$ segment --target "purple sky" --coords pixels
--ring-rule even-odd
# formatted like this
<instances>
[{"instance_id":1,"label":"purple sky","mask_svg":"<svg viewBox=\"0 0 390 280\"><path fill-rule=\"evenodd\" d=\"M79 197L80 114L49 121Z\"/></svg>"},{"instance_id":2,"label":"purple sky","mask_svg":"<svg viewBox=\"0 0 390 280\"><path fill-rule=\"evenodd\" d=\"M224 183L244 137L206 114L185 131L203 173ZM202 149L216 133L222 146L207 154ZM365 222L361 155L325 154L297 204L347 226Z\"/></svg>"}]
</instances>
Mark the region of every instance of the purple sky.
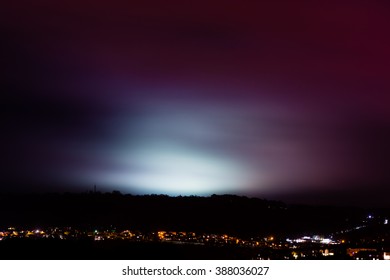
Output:
<instances>
[{"instance_id":1,"label":"purple sky","mask_svg":"<svg viewBox=\"0 0 390 280\"><path fill-rule=\"evenodd\" d=\"M326 201L368 204L381 204L389 194L390 172L390 35L390 4L386 1L199 1L193 4L182 1L140 1L136 5L126 1L42 1L6 2L0 24L2 37L1 52L2 109L1 114L1 182L5 190L87 190L95 185L104 190L120 190L125 193L165 193L175 195L233 193L307 202Z\"/></svg>"}]
</instances>

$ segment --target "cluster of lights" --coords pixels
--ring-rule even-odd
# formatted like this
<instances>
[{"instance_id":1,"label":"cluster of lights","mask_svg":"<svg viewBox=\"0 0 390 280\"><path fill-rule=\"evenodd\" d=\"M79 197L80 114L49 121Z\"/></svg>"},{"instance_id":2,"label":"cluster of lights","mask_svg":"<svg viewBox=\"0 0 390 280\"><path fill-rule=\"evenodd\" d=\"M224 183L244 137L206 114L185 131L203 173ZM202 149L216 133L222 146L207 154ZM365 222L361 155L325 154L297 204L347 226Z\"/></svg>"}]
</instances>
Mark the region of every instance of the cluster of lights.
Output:
<instances>
[{"instance_id":1,"label":"cluster of lights","mask_svg":"<svg viewBox=\"0 0 390 280\"><path fill-rule=\"evenodd\" d=\"M96 229L87 231L77 230L70 228L49 228L44 231L40 229L26 230L18 230L9 227L7 231L0 231L0 241L6 238L16 238L21 239L25 238L42 239L49 239L53 238L62 240L83 238L86 237L90 238L95 241L115 240L150 241L173 242L207 244L229 244L241 246L252 247L266 246L270 247L281 246L273 242L274 238L273 236L264 238L251 238L247 240L225 234L199 234L192 232L159 231L155 232L143 233L136 231L125 230L121 231L116 231L115 229L105 230L100 230Z\"/></svg>"},{"instance_id":2,"label":"cluster of lights","mask_svg":"<svg viewBox=\"0 0 390 280\"><path fill-rule=\"evenodd\" d=\"M282 241L272 236L261 238L251 238L247 240L225 234L200 234L192 232L159 231L155 232L144 233L129 230L117 231L115 229L105 230L93 230L85 231L69 228L71 227L59 228L48 228L43 230L39 229L18 230L10 226L8 229L0 232L0 241L12 238L22 239L21 238L43 239L48 238L71 239L76 239L82 237L88 237L96 241L119 239L121 240L173 242L199 244L233 244L238 246L280 249L285 248L297 249L298 253L292 251L292 258L306 258L321 255L326 257L334 255L334 252L327 249L327 245L333 245L344 244L346 240L334 240L333 235L327 237L319 235L305 236L299 238ZM349 248L347 252L353 259L362 258L357 253L361 251L375 251L374 249L368 248L361 248L353 249ZM303 244L317 244L316 249L309 252L300 250L307 248L315 248L310 245L309 247ZM367 256L374 259L382 258L379 254L375 252ZM383 259L390 260L390 252L383 252ZM365 225L360 225L349 230L357 230L366 227ZM389 220L385 219L382 223L387 224ZM370 214L367 218L374 219ZM291 255L286 257L290 259ZM347 232L347 229L342 232Z\"/></svg>"},{"instance_id":3,"label":"cluster of lights","mask_svg":"<svg viewBox=\"0 0 390 280\"><path fill-rule=\"evenodd\" d=\"M315 235L311 237L309 236L304 236L300 238L294 239L287 239L285 240L289 243L312 243L331 244L340 244L340 242L335 241L330 238L326 238L316 235Z\"/></svg>"}]
</instances>

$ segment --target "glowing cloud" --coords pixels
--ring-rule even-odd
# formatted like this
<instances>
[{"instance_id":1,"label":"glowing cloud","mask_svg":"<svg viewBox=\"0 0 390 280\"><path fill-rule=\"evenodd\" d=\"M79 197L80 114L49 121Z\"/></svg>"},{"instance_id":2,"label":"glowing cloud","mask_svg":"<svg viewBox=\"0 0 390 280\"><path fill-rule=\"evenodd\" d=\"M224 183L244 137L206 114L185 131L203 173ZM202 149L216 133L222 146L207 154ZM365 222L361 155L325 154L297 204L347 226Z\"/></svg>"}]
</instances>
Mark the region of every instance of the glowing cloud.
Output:
<instances>
[{"instance_id":1,"label":"glowing cloud","mask_svg":"<svg viewBox=\"0 0 390 280\"><path fill-rule=\"evenodd\" d=\"M165 193L174 195L205 194L225 192L236 190L238 186L242 186L243 182L242 176L243 170L236 164L226 159L194 149L168 145L162 145L150 143L142 147L136 148L127 161L125 155L122 164L128 167L128 171L123 171L115 172L103 178L109 182L114 183L120 186L130 186L148 193L154 192L161 193Z\"/></svg>"}]
</instances>

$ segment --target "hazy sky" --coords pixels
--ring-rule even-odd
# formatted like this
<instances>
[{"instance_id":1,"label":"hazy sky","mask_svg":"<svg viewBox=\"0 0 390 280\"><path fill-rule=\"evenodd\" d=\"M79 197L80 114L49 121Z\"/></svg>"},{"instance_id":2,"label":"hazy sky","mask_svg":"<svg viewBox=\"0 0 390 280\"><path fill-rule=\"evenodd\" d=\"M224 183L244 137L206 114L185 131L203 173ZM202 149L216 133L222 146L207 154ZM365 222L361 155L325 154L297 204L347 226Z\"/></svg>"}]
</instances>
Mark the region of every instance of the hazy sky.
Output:
<instances>
[{"instance_id":1,"label":"hazy sky","mask_svg":"<svg viewBox=\"0 0 390 280\"><path fill-rule=\"evenodd\" d=\"M95 183L102 190L119 190L125 193L165 193L173 195L206 195L216 193L232 193L312 202L322 196L328 201L348 199L368 204L382 203L389 194L390 172L390 35L390 4L386 1L198 1L70 1L39 1L9 1L3 5L0 23L1 37L1 155L1 186L6 191L26 191L49 190L55 191L92 189Z\"/></svg>"}]
</instances>

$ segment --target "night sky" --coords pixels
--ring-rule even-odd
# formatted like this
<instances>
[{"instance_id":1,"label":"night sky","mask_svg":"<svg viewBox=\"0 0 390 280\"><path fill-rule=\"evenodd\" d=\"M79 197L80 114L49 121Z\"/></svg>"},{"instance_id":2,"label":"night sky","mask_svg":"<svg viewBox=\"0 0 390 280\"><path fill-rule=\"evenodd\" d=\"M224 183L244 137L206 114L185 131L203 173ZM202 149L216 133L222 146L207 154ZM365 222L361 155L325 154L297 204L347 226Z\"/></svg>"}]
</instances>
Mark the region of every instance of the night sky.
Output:
<instances>
[{"instance_id":1,"label":"night sky","mask_svg":"<svg viewBox=\"0 0 390 280\"><path fill-rule=\"evenodd\" d=\"M1 115L0 128L1 174L0 179L1 191L10 192L61 191L88 191L97 185L98 190L138 194L205 195L227 193L309 203L323 202L368 205L387 205L390 192L390 1L226 1L60 1L38 1L8 1L2 5L0 23Z\"/></svg>"}]
</instances>

